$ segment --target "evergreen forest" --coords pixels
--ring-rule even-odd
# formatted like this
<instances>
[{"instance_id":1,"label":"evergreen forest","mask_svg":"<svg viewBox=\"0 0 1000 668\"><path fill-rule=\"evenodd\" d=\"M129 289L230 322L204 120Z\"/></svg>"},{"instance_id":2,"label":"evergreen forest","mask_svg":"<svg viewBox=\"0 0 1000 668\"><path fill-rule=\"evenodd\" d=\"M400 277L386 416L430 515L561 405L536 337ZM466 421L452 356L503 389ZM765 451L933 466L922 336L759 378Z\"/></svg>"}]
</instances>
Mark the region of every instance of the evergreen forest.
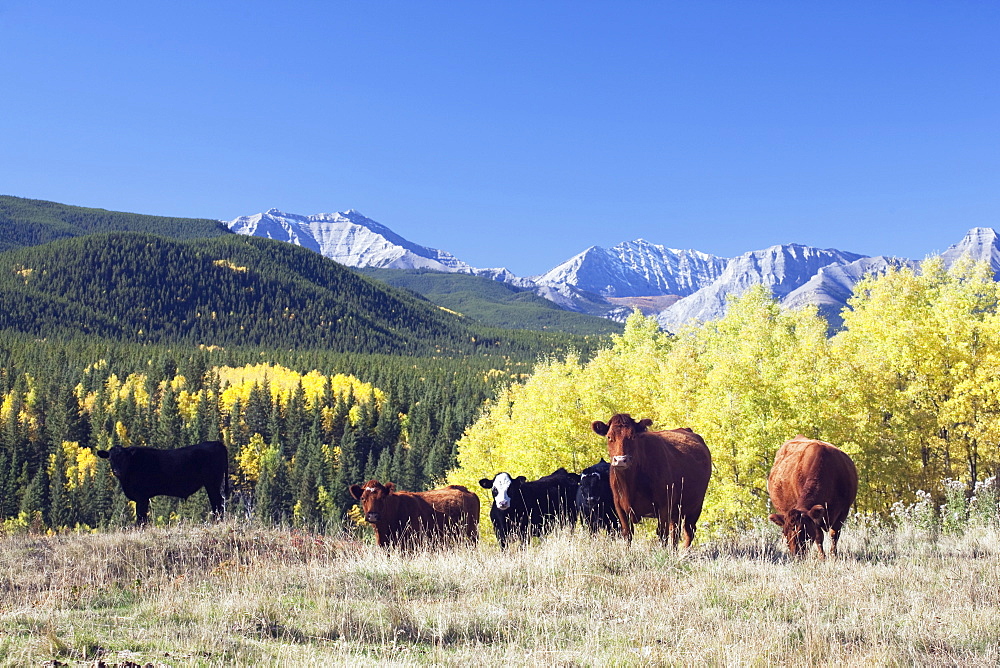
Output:
<instances>
[{"instance_id":1,"label":"evergreen forest","mask_svg":"<svg viewBox=\"0 0 1000 668\"><path fill-rule=\"evenodd\" d=\"M121 231L146 232L174 238L193 238L218 236L231 233L219 220L181 218L109 211L102 209L73 206L47 201L0 195L0 252L14 248L44 244L59 239L100 232Z\"/></svg>"},{"instance_id":2,"label":"evergreen forest","mask_svg":"<svg viewBox=\"0 0 1000 668\"><path fill-rule=\"evenodd\" d=\"M8 331L0 333L0 515L8 530L31 527L98 527L130 524L135 516L104 461L94 451L116 445L170 448L206 440L223 439L231 454L231 511L272 523L321 530L338 529L354 502L345 491L350 484L373 478L395 481L402 489L426 489L439 483L456 460L455 444L500 382L522 380L533 363L499 356L421 357L246 348L232 349L109 342L96 339L43 339ZM151 507L154 522L204 518L209 507L203 491L185 501L156 496Z\"/></svg>"},{"instance_id":3,"label":"evergreen forest","mask_svg":"<svg viewBox=\"0 0 1000 668\"><path fill-rule=\"evenodd\" d=\"M439 484L456 462L455 443L501 384L523 380L540 357L576 354L588 356L605 344L605 337L489 327L442 308L409 291L393 288L293 244L229 234L208 238L176 239L154 234L115 231L83 235L0 253L0 518L8 530L31 528L93 528L131 523L134 513L97 451L116 445L170 448L211 439L223 439L231 454L231 510L266 522L326 531L340 529L352 504L346 487L373 477L396 482L403 489L421 490ZM156 496L151 511L155 522L205 518L208 507L203 491L186 501Z\"/></svg>"}]
</instances>

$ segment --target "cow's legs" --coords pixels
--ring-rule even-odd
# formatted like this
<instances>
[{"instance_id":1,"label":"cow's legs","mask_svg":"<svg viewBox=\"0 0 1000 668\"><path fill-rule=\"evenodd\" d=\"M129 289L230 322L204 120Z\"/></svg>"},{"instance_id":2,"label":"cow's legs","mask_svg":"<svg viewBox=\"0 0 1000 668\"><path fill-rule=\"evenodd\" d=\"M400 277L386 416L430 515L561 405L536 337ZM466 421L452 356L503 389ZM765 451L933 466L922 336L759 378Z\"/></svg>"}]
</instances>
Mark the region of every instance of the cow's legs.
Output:
<instances>
[{"instance_id":1,"label":"cow's legs","mask_svg":"<svg viewBox=\"0 0 1000 668\"><path fill-rule=\"evenodd\" d=\"M508 541L508 533L506 523L506 519L502 519L499 521L495 521L494 526L495 534L497 538L499 546L501 550L506 550Z\"/></svg>"},{"instance_id":2,"label":"cow's legs","mask_svg":"<svg viewBox=\"0 0 1000 668\"><path fill-rule=\"evenodd\" d=\"M212 511L216 518L220 520L223 518L225 509L224 498L222 492L222 483L216 485L209 485L205 488L209 499Z\"/></svg>"},{"instance_id":3,"label":"cow's legs","mask_svg":"<svg viewBox=\"0 0 1000 668\"><path fill-rule=\"evenodd\" d=\"M478 516L470 514L466 514L465 518L466 526L466 538L470 544L474 544L478 542L479 536Z\"/></svg>"},{"instance_id":4,"label":"cow's legs","mask_svg":"<svg viewBox=\"0 0 1000 668\"><path fill-rule=\"evenodd\" d=\"M842 526L842 523L836 522L829 531L831 539L831 548L830 550L831 556L836 556L838 543Z\"/></svg>"},{"instance_id":5,"label":"cow's legs","mask_svg":"<svg viewBox=\"0 0 1000 668\"><path fill-rule=\"evenodd\" d=\"M633 523L629 512L626 511L616 503L615 506L621 525L622 537L630 544L632 540L633 532Z\"/></svg>"},{"instance_id":6,"label":"cow's legs","mask_svg":"<svg viewBox=\"0 0 1000 668\"><path fill-rule=\"evenodd\" d=\"M689 521L686 517L683 520L683 525L684 547L689 548L693 541L696 530L696 523L693 521Z\"/></svg>"},{"instance_id":7,"label":"cow's legs","mask_svg":"<svg viewBox=\"0 0 1000 668\"><path fill-rule=\"evenodd\" d=\"M677 540L677 525L673 518L665 517L661 514L658 519L656 532L662 546L676 546Z\"/></svg>"},{"instance_id":8,"label":"cow's legs","mask_svg":"<svg viewBox=\"0 0 1000 668\"><path fill-rule=\"evenodd\" d=\"M141 526L148 523L148 519L150 500L148 499L143 499L135 501L136 523L137 526Z\"/></svg>"},{"instance_id":9,"label":"cow's legs","mask_svg":"<svg viewBox=\"0 0 1000 668\"><path fill-rule=\"evenodd\" d=\"M825 537L825 534L823 530L816 525L814 532L813 539L816 544L820 558L825 559L826 557L823 545Z\"/></svg>"}]
</instances>

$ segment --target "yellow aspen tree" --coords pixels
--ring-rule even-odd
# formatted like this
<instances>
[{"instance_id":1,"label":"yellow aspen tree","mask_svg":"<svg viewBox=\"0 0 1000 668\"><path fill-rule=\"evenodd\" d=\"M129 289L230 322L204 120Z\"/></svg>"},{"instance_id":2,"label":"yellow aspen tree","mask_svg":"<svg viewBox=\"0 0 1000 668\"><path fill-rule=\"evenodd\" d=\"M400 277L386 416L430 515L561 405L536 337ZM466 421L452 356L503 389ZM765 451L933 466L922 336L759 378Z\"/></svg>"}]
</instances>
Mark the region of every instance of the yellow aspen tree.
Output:
<instances>
[{"instance_id":1,"label":"yellow aspen tree","mask_svg":"<svg viewBox=\"0 0 1000 668\"><path fill-rule=\"evenodd\" d=\"M804 426L789 390L788 376L794 371L791 362L797 355L799 324L809 322L808 331L815 333L818 325L808 320L817 317L809 313L791 314L783 312L768 290L756 285L731 303L723 319L704 324L698 332L703 347L698 359L706 370L703 386L695 391L697 405L691 426L702 435L712 452L714 476L706 500L705 521L733 525L745 524L752 518L766 515L768 508L766 480L775 452L782 442L802 431Z\"/></svg>"},{"instance_id":2,"label":"yellow aspen tree","mask_svg":"<svg viewBox=\"0 0 1000 668\"><path fill-rule=\"evenodd\" d=\"M939 257L923 261L919 272L906 268L867 278L857 285L844 317L845 329L831 341L840 364L840 379L849 388L841 405L852 433L847 437L858 447L857 460L862 476L859 503L882 510L898 500L912 501L917 490L937 491L946 478L961 478L971 487L981 478L980 436L986 433L983 426L997 419L995 400L981 389L990 385L990 374L995 373L995 318L997 293L989 266L964 260L947 269Z\"/></svg>"}]
</instances>

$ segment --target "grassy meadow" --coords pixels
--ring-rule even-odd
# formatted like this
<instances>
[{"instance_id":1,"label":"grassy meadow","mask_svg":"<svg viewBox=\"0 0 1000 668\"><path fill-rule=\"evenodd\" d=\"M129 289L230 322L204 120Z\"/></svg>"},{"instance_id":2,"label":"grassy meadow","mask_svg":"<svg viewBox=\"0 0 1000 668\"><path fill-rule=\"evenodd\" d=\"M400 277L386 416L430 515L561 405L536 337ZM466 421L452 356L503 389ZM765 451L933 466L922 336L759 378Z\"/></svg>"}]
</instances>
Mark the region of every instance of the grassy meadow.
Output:
<instances>
[{"instance_id":1,"label":"grassy meadow","mask_svg":"<svg viewBox=\"0 0 1000 668\"><path fill-rule=\"evenodd\" d=\"M857 518L845 528L838 559L789 559L776 526L762 523L738 535L700 537L689 551L666 550L645 536L628 547L620 540L568 531L503 554L488 540L475 547L401 555L385 553L368 543L232 522L86 534L0 536L0 661L3 665L216 666L388 664L512 665L995 665L1000 662L1000 548L996 523L950 532L909 519L891 524Z\"/></svg>"}]
</instances>

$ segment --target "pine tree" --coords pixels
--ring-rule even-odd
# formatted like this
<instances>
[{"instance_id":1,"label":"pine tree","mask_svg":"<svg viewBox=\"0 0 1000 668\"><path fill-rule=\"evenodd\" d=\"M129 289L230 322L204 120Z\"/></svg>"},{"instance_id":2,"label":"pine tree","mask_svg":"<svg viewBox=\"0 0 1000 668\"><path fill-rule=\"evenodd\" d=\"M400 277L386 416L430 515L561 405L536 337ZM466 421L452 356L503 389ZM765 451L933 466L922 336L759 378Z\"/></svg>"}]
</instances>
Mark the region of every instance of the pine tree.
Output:
<instances>
[{"instance_id":1,"label":"pine tree","mask_svg":"<svg viewBox=\"0 0 1000 668\"><path fill-rule=\"evenodd\" d=\"M287 466L280 444L274 444L267 449L261 461L261 469L254 496L255 514L261 521L271 525L279 525L289 521L292 516L292 499L289 490L289 484Z\"/></svg>"},{"instance_id":2,"label":"pine tree","mask_svg":"<svg viewBox=\"0 0 1000 668\"><path fill-rule=\"evenodd\" d=\"M37 470L30 483L25 490L21 502L19 511L33 517L38 512L47 523L49 504L48 494L49 486L48 476L45 468L43 467Z\"/></svg>"},{"instance_id":3,"label":"pine tree","mask_svg":"<svg viewBox=\"0 0 1000 668\"><path fill-rule=\"evenodd\" d=\"M270 442L273 436L268 428L272 412L272 406L269 385L266 381L262 384L255 383L251 388L243 414L243 419L250 435L257 433L262 435L266 441Z\"/></svg>"},{"instance_id":4,"label":"pine tree","mask_svg":"<svg viewBox=\"0 0 1000 668\"><path fill-rule=\"evenodd\" d=\"M179 409L176 392L168 382L161 398L156 426L156 430L151 443L155 448L170 449L185 446L184 422Z\"/></svg>"},{"instance_id":5,"label":"pine tree","mask_svg":"<svg viewBox=\"0 0 1000 668\"><path fill-rule=\"evenodd\" d=\"M66 472L67 466L65 451L61 444L53 446L53 453L48 473L48 498L49 502L48 519L49 526L56 528L71 526L77 523L76 509L72 503L68 489Z\"/></svg>"}]
</instances>

